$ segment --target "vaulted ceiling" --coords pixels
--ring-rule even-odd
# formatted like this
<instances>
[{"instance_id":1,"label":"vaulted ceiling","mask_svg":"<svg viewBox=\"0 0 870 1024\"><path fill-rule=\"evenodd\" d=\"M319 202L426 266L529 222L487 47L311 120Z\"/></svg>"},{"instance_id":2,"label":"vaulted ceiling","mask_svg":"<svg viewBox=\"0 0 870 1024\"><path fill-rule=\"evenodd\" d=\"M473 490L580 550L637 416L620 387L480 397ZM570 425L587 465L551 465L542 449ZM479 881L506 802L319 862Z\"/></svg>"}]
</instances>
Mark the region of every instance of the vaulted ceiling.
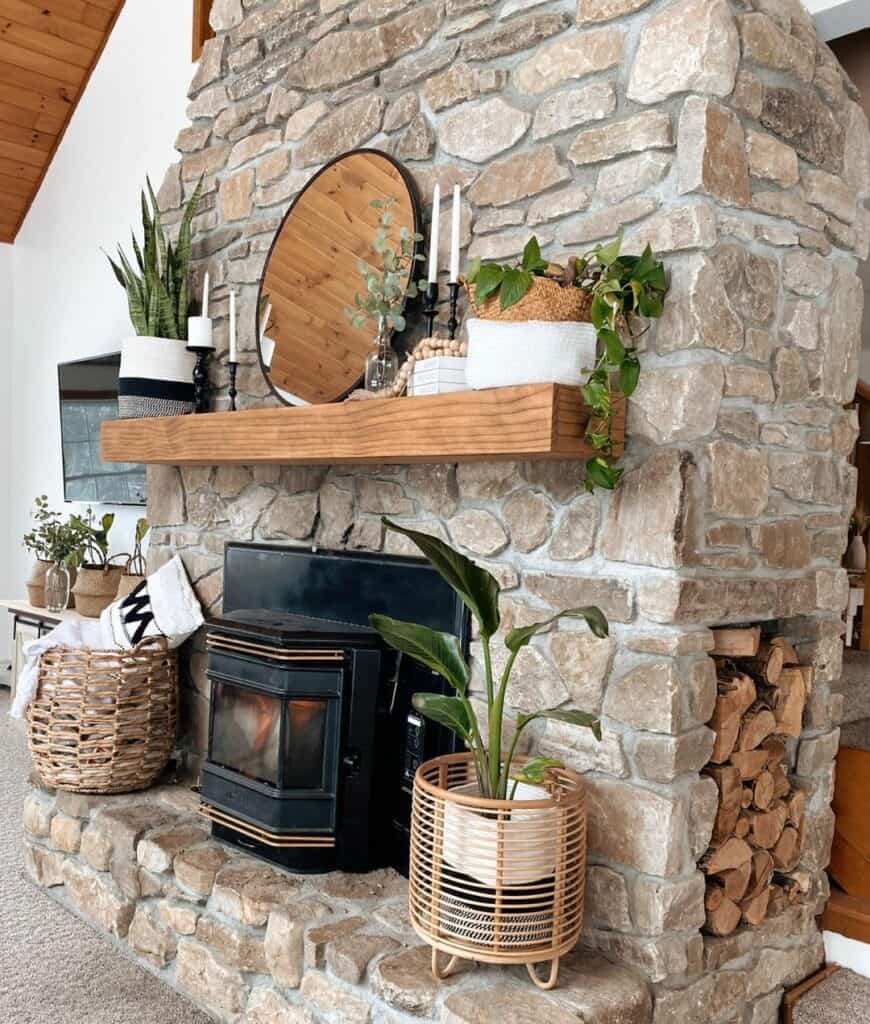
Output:
<instances>
[{"instance_id":1,"label":"vaulted ceiling","mask_svg":"<svg viewBox=\"0 0 870 1024\"><path fill-rule=\"evenodd\" d=\"M125 0L0 0L0 243L13 241L39 186Z\"/></svg>"}]
</instances>

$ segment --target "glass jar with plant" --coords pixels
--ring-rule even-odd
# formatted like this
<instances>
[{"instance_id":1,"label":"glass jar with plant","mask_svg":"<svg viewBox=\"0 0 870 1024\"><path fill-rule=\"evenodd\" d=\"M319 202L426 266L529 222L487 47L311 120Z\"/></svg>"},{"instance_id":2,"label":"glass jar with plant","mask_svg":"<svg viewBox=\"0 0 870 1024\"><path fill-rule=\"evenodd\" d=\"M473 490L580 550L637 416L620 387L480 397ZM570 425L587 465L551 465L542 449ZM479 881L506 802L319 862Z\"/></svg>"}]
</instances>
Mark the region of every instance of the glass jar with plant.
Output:
<instances>
[{"instance_id":1,"label":"glass jar with plant","mask_svg":"<svg viewBox=\"0 0 870 1024\"><path fill-rule=\"evenodd\" d=\"M123 554L109 558L109 534L115 520L114 514L106 513L97 521L92 509L88 507L84 517L72 515L71 519L82 532L84 539L82 561L73 590L77 609L83 617L97 617L115 598L124 568L110 564L115 558L128 558Z\"/></svg>"},{"instance_id":2,"label":"glass jar with plant","mask_svg":"<svg viewBox=\"0 0 870 1024\"><path fill-rule=\"evenodd\" d=\"M385 396L391 393L395 385L398 368L398 357L391 343L391 333L405 331L404 305L407 299L414 298L419 294L413 274L416 263L424 258L415 251L422 237L405 226L400 227L397 242L395 236L395 216L393 212L397 199L391 196L383 200L373 199L369 206L381 212L372 245L378 267L373 266L374 262L360 257L358 268L365 284L365 291L356 293L353 307L349 307L344 311L354 327L360 330L371 322L377 325L374 348L367 358L365 372L365 389L371 393Z\"/></svg>"},{"instance_id":3,"label":"glass jar with plant","mask_svg":"<svg viewBox=\"0 0 870 1024\"><path fill-rule=\"evenodd\" d=\"M474 262L468 270L467 281L472 302L478 317L503 321L589 321L597 335L597 350L592 365L582 368L586 379L580 386L591 414L585 436L597 454L587 461L585 479L587 488L615 489L624 472L614 464L614 419L616 408L636 390L641 370L636 348L639 337L648 329L648 321L661 316L668 287L664 266L647 245L640 256L621 254L622 234L616 239L581 256L569 258L563 266L543 259L537 238L530 239L519 263L505 264ZM469 357L474 358L474 341L471 337Z\"/></svg>"},{"instance_id":4,"label":"glass jar with plant","mask_svg":"<svg viewBox=\"0 0 870 1024\"><path fill-rule=\"evenodd\" d=\"M119 413L122 418L174 415L192 411L194 404L193 373L195 358L187 349L188 319L192 312L190 272L192 225L202 194L202 179L196 186L184 208L175 243L166 235L158 202L150 182L146 179L147 189L141 195L143 237L141 245L134 235L132 239L133 258L128 257L119 245L117 261L106 255L116 279L126 293L130 319L137 337L125 339L122 346L119 394Z\"/></svg>"},{"instance_id":5,"label":"glass jar with plant","mask_svg":"<svg viewBox=\"0 0 870 1024\"><path fill-rule=\"evenodd\" d=\"M36 554L37 562L27 584L29 601L35 607L46 607L50 612L58 613L64 610L68 605L71 580L80 561L86 537L73 516L65 522L60 513L50 509L46 495L36 496L34 514L35 527L22 538L25 548Z\"/></svg>"},{"instance_id":6,"label":"glass jar with plant","mask_svg":"<svg viewBox=\"0 0 870 1024\"><path fill-rule=\"evenodd\" d=\"M376 613L370 615L370 623L389 645L443 677L454 694L417 693L412 704L419 713L455 733L468 750L421 764L415 776L411 845L411 918L415 928L433 947L433 969L438 973L435 957L440 948L455 957L521 963L530 965L549 959L552 963L551 978L543 987L554 985L559 957L578 940L581 925L585 837L582 780L555 758L519 756L518 745L532 723L549 720L589 730L600 740L601 728L598 716L579 710L552 707L521 714L508 724L506 713L511 676L518 657L534 638L564 618L582 620L597 638L609 636L606 616L595 606L569 609L532 624L506 631L504 667L496 673L493 641L500 628L499 584L491 574L440 540L383 519L385 527L410 539L463 601L476 621L482 653L485 705L479 722L471 700L471 670L457 636Z\"/></svg>"}]
</instances>

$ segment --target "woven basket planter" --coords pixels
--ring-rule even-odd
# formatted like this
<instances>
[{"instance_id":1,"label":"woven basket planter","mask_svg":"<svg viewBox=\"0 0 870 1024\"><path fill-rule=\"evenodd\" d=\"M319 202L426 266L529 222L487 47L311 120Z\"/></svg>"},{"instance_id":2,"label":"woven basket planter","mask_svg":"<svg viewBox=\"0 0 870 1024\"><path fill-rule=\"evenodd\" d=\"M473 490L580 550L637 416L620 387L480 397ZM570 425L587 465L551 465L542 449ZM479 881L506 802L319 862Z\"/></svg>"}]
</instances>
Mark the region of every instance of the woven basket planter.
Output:
<instances>
[{"instance_id":1,"label":"woven basket planter","mask_svg":"<svg viewBox=\"0 0 870 1024\"><path fill-rule=\"evenodd\" d=\"M128 652L57 647L41 655L37 693L27 712L29 746L35 769L46 784L64 791L96 794L127 793L145 789L155 782L167 763L175 743L177 726L178 684L177 656L162 639L150 638Z\"/></svg>"},{"instance_id":2,"label":"woven basket planter","mask_svg":"<svg viewBox=\"0 0 870 1024\"><path fill-rule=\"evenodd\" d=\"M415 930L432 948L432 969L437 978L446 977L459 958L498 964L524 964L537 987L548 989L557 985L560 958L575 946L582 928L586 850L586 821L584 793L580 776L568 769L556 769L551 780L535 799L487 800L473 795L475 776L472 754L460 753L433 759L419 767L414 782L409 883L410 919ZM549 976L541 980L534 965L550 962ZM451 958L444 968L438 966L439 951Z\"/></svg>"},{"instance_id":3,"label":"woven basket planter","mask_svg":"<svg viewBox=\"0 0 870 1024\"><path fill-rule=\"evenodd\" d=\"M37 559L34 563L26 583L29 603L36 608L45 608L45 577L52 564L49 560Z\"/></svg>"},{"instance_id":4,"label":"woven basket planter","mask_svg":"<svg viewBox=\"0 0 870 1024\"><path fill-rule=\"evenodd\" d=\"M591 322L592 294L571 285L565 285L551 278L534 277L528 292L515 304L505 310L501 310L499 294L495 294L478 305L475 297L476 291L475 284L468 285L469 297L476 316L480 319L508 322L539 321L555 322L564 321Z\"/></svg>"},{"instance_id":5,"label":"woven basket planter","mask_svg":"<svg viewBox=\"0 0 870 1024\"><path fill-rule=\"evenodd\" d=\"M143 575L125 573L120 578L117 589L115 599L120 599L127 596L135 590L147 578Z\"/></svg>"},{"instance_id":6,"label":"woven basket planter","mask_svg":"<svg viewBox=\"0 0 870 1024\"><path fill-rule=\"evenodd\" d=\"M79 569L72 591L75 597L75 609L85 618L98 618L104 609L115 600L123 570L120 566L109 566L104 569L84 566Z\"/></svg>"}]
</instances>

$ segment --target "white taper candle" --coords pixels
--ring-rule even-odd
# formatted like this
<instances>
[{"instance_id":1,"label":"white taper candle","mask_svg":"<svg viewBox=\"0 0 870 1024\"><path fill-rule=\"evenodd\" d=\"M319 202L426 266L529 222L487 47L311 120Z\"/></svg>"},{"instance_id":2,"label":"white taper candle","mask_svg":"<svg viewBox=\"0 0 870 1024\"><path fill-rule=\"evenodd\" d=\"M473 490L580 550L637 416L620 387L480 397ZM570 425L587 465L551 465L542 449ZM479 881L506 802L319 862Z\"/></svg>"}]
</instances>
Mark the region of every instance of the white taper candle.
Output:
<instances>
[{"instance_id":1,"label":"white taper candle","mask_svg":"<svg viewBox=\"0 0 870 1024\"><path fill-rule=\"evenodd\" d=\"M450 283L457 283L459 279L459 262L460 240L461 210L460 185L454 185L452 216L451 254L450 265Z\"/></svg>"},{"instance_id":2,"label":"white taper candle","mask_svg":"<svg viewBox=\"0 0 870 1024\"><path fill-rule=\"evenodd\" d=\"M236 321L236 294L234 290L229 293L229 362L237 362L237 344Z\"/></svg>"},{"instance_id":3,"label":"white taper candle","mask_svg":"<svg viewBox=\"0 0 870 1024\"><path fill-rule=\"evenodd\" d=\"M208 318L209 312L210 282L210 276L208 271L206 271L203 284L202 310L201 315L204 318Z\"/></svg>"},{"instance_id":4,"label":"white taper candle","mask_svg":"<svg viewBox=\"0 0 870 1024\"><path fill-rule=\"evenodd\" d=\"M437 283L438 275L438 260L440 215L440 184L436 184L434 189L432 213L428 275L429 283Z\"/></svg>"}]
</instances>

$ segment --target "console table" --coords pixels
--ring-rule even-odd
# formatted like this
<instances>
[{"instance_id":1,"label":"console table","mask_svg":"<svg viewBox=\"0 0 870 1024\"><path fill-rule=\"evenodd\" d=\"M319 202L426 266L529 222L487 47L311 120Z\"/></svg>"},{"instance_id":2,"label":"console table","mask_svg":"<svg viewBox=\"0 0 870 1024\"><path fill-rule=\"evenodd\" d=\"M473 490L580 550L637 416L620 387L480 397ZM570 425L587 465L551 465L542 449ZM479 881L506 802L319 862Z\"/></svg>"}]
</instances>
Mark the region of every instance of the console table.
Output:
<instances>
[{"instance_id":1,"label":"console table","mask_svg":"<svg viewBox=\"0 0 870 1024\"><path fill-rule=\"evenodd\" d=\"M17 681L24 659L23 651L27 644L51 631L62 619L76 617L78 613L71 609L59 614L49 612L44 608L36 608L24 600L0 599L0 608L4 608L12 615L13 648L10 683L12 697L14 698Z\"/></svg>"}]
</instances>

